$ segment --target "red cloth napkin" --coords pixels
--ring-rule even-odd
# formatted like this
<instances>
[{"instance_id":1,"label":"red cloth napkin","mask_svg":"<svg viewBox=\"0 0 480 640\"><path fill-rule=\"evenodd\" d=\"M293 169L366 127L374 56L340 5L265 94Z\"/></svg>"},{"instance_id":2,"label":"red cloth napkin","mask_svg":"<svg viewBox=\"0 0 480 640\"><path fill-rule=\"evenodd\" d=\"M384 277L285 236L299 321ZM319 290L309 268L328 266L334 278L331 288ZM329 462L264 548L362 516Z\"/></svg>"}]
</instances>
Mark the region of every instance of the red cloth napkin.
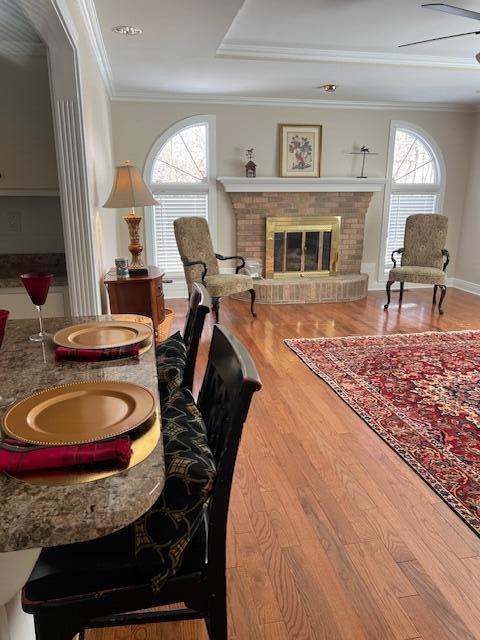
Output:
<instances>
[{"instance_id":1,"label":"red cloth napkin","mask_svg":"<svg viewBox=\"0 0 480 640\"><path fill-rule=\"evenodd\" d=\"M121 358L139 356L139 344L122 347L104 349L77 349L61 347L60 346L55 349L55 358L57 361L66 360L91 361L95 361L117 359Z\"/></svg>"},{"instance_id":2,"label":"red cloth napkin","mask_svg":"<svg viewBox=\"0 0 480 640\"><path fill-rule=\"evenodd\" d=\"M120 469L127 468L132 454L130 439L126 436L112 441L66 446L52 446L39 449L29 450L27 446L25 451L17 452L0 449L0 471L20 472L71 467L79 465L107 462L115 463Z\"/></svg>"}]
</instances>

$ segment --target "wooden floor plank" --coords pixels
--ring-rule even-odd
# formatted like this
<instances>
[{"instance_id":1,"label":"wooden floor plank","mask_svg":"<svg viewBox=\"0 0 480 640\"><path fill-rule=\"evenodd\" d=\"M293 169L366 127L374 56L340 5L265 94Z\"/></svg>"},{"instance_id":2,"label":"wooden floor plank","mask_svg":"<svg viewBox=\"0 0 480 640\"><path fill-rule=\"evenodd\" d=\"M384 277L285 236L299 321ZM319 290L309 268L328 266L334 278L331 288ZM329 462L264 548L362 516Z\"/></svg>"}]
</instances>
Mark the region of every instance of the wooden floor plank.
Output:
<instances>
[{"instance_id":1,"label":"wooden floor plank","mask_svg":"<svg viewBox=\"0 0 480 640\"><path fill-rule=\"evenodd\" d=\"M471 631L464 622L461 616L449 602L448 595L445 597L428 573L428 569L424 570L417 561L413 562L406 562L399 565L404 573L415 586L418 592L425 604L428 610L428 616L434 617L445 631L448 637L453 639L472 640L478 639L480 635L477 631Z\"/></svg>"},{"instance_id":2,"label":"wooden floor plank","mask_svg":"<svg viewBox=\"0 0 480 640\"><path fill-rule=\"evenodd\" d=\"M250 590L254 607L260 624L264 625L271 622L281 622L283 618L278 605L263 558L259 551L258 545L255 537L249 534L237 534L237 541L239 553L242 561L242 566L245 571L245 577Z\"/></svg>"},{"instance_id":3,"label":"wooden floor plank","mask_svg":"<svg viewBox=\"0 0 480 640\"><path fill-rule=\"evenodd\" d=\"M262 492L263 500L267 511L271 526L274 531L279 545L282 547L299 546L300 542L299 537L297 536L295 524L289 518L286 511L281 502L276 491L269 491L267 492Z\"/></svg>"},{"instance_id":4,"label":"wooden floor plank","mask_svg":"<svg viewBox=\"0 0 480 640\"><path fill-rule=\"evenodd\" d=\"M391 558L388 560L388 551L382 552L380 544L373 544L365 542L346 546L346 551L353 565L375 600L380 606L394 634L392 638L399 640L406 640L418 636L419 632L403 610L399 601L399 595L409 595L416 593L409 583L405 586L399 578L400 570Z\"/></svg>"},{"instance_id":5,"label":"wooden floor plank","mask_svg":"<svg viewBox=\"0 0 480 640\"><path fill-rule=\"evenodd\" d=\"M288 630L283 622L277 622L264 625L263 630L263 640L289 640Z\"/></svg>"},{"instance_id":6,"label":"wooden floor plank","mask_svg":"<svg viewBox=\"0 0 480 640\"><path fill-rule=\"evenodd\" d=\"M417 629L425 640L457 640L457 636L453 636L445 630L426 602L418 595L401 598L400 602L403 608Z\"/></svg>"},{"instance_id":7,"label":"wooden floor plank","mask_svg":"<svg viewBox=\"0 0 480 640\"><path fill-rule=\"evenodd\" d=\"M395 294L389 312L383 312L384 292L370 293L365 300L344 304L282 305L258 305L258 319L252 320L246 302L222 300L221 321L247 346L257 364L265 389L254 398L242 439L231 502L228 554L229 640L316 640L329 634L328 640L393 640L399 637L420 640L477 640L480 636L480 539L443 503L437 494L283 343L283 338L444 331L469 328L480 329L480 298L450 288L443 317L431 308L431 290L418 289L405 292L405 303L399 311ZM86 640L203 640L207 638L203 620L183 623L89 631ZM209 317L200 348L195 387L198 391L213 326ZM166 301L175 311L174 329L182 329L185 302Z\"/></svg>"},{"instance_id":8,"label":"wooden floor plank","mask_svg":"<svg viewBox=\"0 0 480 640\"><path fill-rule=\"evenodd\" d=\"M254 513L252 515L252 522L260 550L264 558L275 595L290 638L298 640L309 638L315 639L314 633L293 576L283 556L282 549L279 545L269 519L265 512Z\"/></svg>"}]
</instances>

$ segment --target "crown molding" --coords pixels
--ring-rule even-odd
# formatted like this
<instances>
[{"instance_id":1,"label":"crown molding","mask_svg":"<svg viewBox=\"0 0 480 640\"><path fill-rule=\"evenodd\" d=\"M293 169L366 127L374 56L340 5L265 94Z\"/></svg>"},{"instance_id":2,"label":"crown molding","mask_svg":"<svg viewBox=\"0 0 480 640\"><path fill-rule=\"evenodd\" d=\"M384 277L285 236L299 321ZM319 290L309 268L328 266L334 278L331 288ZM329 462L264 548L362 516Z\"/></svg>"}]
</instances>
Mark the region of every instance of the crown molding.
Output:
<instances>
[{"instance_id":1,"label":"crown molding","mask_svg":"<svg viewBox=\"0 0 480 640\"><path fill-rule=\"evenodd\" d=\"M443 103L428 103L384 101L358 101L338 100L327 98L312 99L235 96L228 95L180 94L157 92L123 91L115 91L112 96L112 101L149 102L180 103L217 104L270 107L274 106L281 107L339 109L358 109L377 110L394 109L422 111L470 112L474 110L474 106L469 104Z\"/></svg>"},{"instance_id":2,"label":"crown molding","mask_svg":"<svg viewBox=\"0 0 480 640\"><path fill-rule=\"evenodd\" d=\"M256 177L258 178L230 177L221 176L216 179L222 184L226 192L332 192L374 192L381 191L387 182L385 178L361 178L339 177L307 178Z\"/></svg>"},{"instance_id":3,"label":"crown molding","mask_svg":"<svg viewBox=\"0 0 480 640\"><path fill-rule=\"evenodd\" d=\"M78 0L78 4L81 12L88 36L91 45L95 56L98 67L103 79L105 87L109 97L112 98L114 91L113 76L105 46L98 18L93 0Z\"/></svg>"},{"instance_id":4,"label":"crown molding","mask_svg":"<svg viewBox=\"0 0 480 640\"><path fill-rule=\"evenodd\" d=\"M302 62L344 62L362 64L378 64L400 66L431 67L479 70L479 64L470 58L465 58L423 55L407 55L400 53L365 51L356 51L306 48L256 44L257 43L245 44L230 42L223 42L218 48L216 53L217 57L262 60Z\"/></svg>"}]
</instances>

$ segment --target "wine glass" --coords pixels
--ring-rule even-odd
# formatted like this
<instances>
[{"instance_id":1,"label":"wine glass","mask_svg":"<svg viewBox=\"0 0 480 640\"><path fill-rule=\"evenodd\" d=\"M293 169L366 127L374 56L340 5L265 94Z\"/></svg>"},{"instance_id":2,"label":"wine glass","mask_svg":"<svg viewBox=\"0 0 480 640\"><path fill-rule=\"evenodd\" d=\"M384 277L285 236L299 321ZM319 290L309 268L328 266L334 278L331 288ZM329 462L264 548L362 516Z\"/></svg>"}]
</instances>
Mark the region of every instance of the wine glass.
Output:
<instances>
[{"instance_id":1,"label":"wine glass","mask_svg":"<svg viewBox=\"0 0 480 640\"><path fill-rule=\"evenodd\" d=\"M7 321L9 314L9 310L0 309L0 348L1 348L4 336ZM15 400L12 398L8 398L0 394L0 407L5 407L12 403Z\"/></svg>"},{"instance_id":2,"label":"wine glass","mask_svg":"<svg viewBox=\"0 0 480 640\"><path fill-rule=\"evenodd\" d=\"M34 305L35 305L38 313L40 332L30 336L30 340L35 341L43 341L49 336L43 329L43 323L41 311L41 307L45 303L48 293L50 285L53 279L53 274L45 272L31 272L20 275L20 277L23 284Z\"/></svg>"}]
</instances>

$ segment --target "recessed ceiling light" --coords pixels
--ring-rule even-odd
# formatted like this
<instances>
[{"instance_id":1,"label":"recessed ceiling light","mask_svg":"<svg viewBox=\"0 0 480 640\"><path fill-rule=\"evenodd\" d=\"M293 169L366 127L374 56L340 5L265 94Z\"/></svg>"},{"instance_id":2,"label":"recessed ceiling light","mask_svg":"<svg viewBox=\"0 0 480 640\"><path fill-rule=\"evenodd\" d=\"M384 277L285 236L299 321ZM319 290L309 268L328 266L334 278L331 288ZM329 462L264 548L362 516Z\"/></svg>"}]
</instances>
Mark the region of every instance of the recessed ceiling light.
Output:
<instances>
[{"instance_id":1,"label":"recessed ceiling light","mask_svg":"<svg viewBox=\"0 0 480 640\"><path fill-rule=\"evenodd\" d=\"M334 84L329 84L331 83L327 84L321 85L315 88L319 89L323 89L325 92L330 93L334 93L339 86L340 85Z\"/></svg>"},{"instance_id":2,"label":"recessed ceiling light","mask_svg":"<svg viewBox=\"0 0 480 640\"><path fill-rule=\"evenodd\" d=\"M118 25L120 26L115 26L111 29L115 32L124 35L131 36L140 35L143 33L143 29L132 26L126 25Z\"/></svg>"}]
</instances>

